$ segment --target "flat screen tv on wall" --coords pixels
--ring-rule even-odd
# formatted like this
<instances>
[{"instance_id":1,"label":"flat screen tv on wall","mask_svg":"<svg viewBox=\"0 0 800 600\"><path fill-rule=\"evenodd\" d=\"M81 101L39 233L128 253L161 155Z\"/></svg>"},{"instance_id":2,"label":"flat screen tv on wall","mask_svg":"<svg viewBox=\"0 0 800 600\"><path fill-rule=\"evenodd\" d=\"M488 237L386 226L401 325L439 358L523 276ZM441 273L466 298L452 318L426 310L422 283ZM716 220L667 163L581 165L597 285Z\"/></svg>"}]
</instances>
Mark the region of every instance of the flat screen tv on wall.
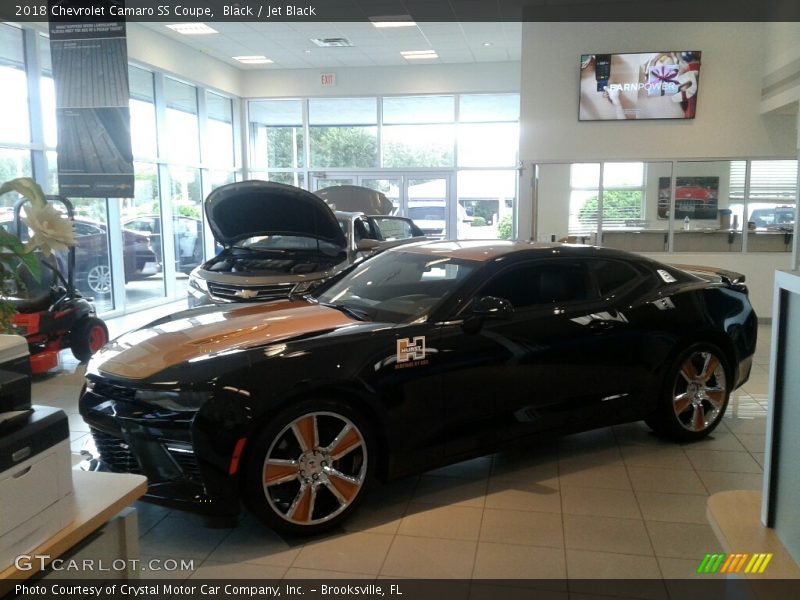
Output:
<instances>
[{"instance_id":1,"label":"flat screen tv on wall","mask_svg":"<svg viewBox=\"0 0 800 600\"><path fill-rule=\"evenodd\" d=\"M579 121L645 119L691 119L695 117L700 81L701 51L663 51L661 52L613 54L585 54L581 56Z\"/></svg>"}]
</instances>

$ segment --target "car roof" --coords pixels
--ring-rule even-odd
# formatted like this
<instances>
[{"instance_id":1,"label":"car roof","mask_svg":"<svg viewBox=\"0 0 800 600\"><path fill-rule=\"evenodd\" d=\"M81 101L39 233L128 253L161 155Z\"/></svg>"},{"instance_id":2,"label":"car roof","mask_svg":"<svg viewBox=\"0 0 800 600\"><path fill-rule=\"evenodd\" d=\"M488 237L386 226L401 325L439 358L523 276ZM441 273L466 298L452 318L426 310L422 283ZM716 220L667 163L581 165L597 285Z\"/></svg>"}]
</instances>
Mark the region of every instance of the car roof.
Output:
<instances>
[{"instance_id":1,"label":"car roof","mask_svg":"<svg viewBox=\"0 0 800 600\"><path fill-rule=\"evenodd\" d=\"M632 258L630 254L622 251L576 244L549 243L539 242L498 240L493 240L432 241L414 243L402 246L391 251L425 254L439 257L443 256L453 258L484 262L508 255L520 252L541 257L556 255L562 255L578 257L601 256L607 257Z\"/></svg>"}]
</instances>

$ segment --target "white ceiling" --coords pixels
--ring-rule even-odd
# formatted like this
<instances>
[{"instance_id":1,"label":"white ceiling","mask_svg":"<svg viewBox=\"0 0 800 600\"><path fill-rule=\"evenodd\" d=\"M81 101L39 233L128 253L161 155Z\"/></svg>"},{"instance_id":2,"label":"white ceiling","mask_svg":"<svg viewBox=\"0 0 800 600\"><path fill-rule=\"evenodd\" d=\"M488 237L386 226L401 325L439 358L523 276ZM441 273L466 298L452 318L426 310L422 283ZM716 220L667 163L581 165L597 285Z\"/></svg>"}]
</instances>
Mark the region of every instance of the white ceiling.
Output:
<instances>
[{"instance_id":1,"label":"white ceiling","mask_svg":"<svg viewBox=\"0 0 800 600\"><path fill-rule=\"evenodd\" d=\"M369 22L275 22L265 23L215 22L209 24L220 33L205 35L181 35L166 27L166 23L140 23L150 29L243 70L264 69L269 70L284 69L382 66L417 64L441 64L519 61L521 53L521 22L423 22L413 27L393 28L376 28ZM321 48L311 42L311 38L331 38L346 37L354 47ZM440 58L424 60L406 60L400 55L401 51L434 49ZM232 56L263 55L273 60L275 64L263 65L245 65L232 59Z\"/></svg>"}]
</instances>

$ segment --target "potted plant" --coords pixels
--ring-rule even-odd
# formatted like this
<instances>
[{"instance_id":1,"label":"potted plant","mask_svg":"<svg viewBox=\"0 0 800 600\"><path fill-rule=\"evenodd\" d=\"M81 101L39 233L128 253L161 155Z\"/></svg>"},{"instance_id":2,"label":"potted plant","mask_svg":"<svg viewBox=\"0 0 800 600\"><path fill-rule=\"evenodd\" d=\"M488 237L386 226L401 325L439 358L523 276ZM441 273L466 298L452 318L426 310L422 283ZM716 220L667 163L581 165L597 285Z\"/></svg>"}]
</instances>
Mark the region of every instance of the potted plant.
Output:
<instances>
[{"instance_id":1,"label":"potted plant","mask_svg":"<svg viewBox=\"0 0 800 600\"><path fill-rule=\"evenodd\" d=\"M18 268L26 268L35 280L39 280L41 276L41 267L38 252L48 258L55 251L67 251L69 246L74 245L74 234L71 222L48 202L42 188L30 178L25 177L8 181L0 185L0 196L9 192L16 192L28 200L22 209L24 213L23 220L31 234L29 240L24 243L15 235L0 226L0 281L3 285L0 289L0 330L7 332L13 331L9 320L17 312L15 307L8 297L9 288L15 288L19 283Z\"/></svg>"}]
</instances>

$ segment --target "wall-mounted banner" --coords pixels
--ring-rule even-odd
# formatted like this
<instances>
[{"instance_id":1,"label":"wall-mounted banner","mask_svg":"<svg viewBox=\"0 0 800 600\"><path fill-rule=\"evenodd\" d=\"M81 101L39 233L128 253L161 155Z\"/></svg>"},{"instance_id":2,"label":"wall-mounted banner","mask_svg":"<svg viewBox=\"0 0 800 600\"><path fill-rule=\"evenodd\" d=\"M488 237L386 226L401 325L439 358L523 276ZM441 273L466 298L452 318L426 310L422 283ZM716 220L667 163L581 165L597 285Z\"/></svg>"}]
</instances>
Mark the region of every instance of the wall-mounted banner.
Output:
<instances>
[{"instance_id":1,"label":"wall-mounted banner","mask_svg":"<svg viewBox=\"0 0 800 600\"><path fill-rule=\"evenodd\" d=\"M134 197L134 174L130 130L129 89L125 21L94 16L91 10L84 17L64 19L50 16L50 40L56 96L58 139L58 177L60 194L70 197ZM108 6L124 7L123 0L48 0L52 16L54 7L83 9L106 5L105 15L109 14Z\"/></svg>"}]
</instances>

